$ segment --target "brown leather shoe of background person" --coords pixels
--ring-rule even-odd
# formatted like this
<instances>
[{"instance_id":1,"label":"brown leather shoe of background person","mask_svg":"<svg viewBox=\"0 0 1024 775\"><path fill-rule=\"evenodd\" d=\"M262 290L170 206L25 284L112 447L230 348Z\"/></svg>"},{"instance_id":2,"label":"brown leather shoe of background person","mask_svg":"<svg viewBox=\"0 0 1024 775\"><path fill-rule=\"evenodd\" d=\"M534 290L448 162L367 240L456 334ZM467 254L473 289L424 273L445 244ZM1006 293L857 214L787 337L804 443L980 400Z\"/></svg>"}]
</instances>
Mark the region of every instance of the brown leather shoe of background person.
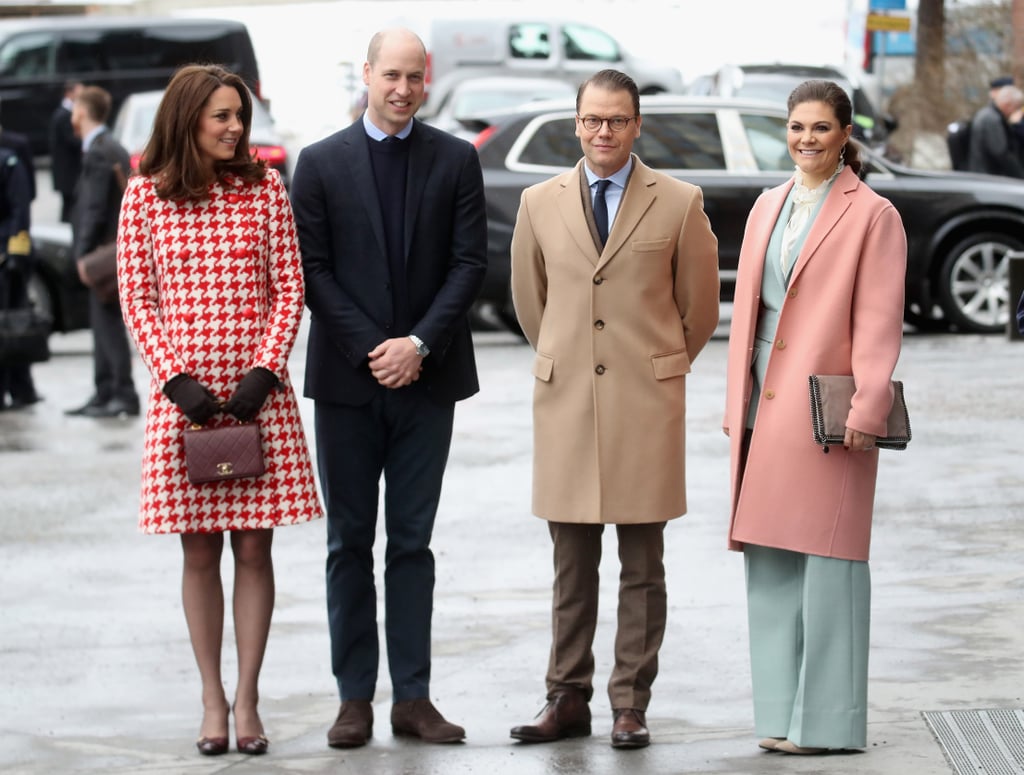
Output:
<instances>
[{"instance_id":1,"label":"brown leather shoe of background person","mask_svg":"<svg viewBox=\"0 0 1024 775\"><path fill-rule=\"evenodd\" d=\"M373 711L371 702L364 700L346 700L341 705L337 718L327 734L328 746L336 748L351 748L366 745L372 735L373 717Z\"/></svg>"},{"instance_id":2,"label":"brown leather shoe of background person","mask_svg":"<svg viewBox=\"0 0 1024 775\"><path fill-rule=\"evenodd\" d=\"M650 742L650 735L646 726L645 711L628 708L613 709L614 722L611 737L611 745L615 748L639 748L648 746Z\"/></svg>"},{"instance_id":3,"label":"brown leather shoe of background person","mask_svg":"<svg viewBox=\"0 0 1024 775\"><path fill-rule=\"evenodd\" d=\"M589 736L591 732L591 712L584 693L577 689L562 689L553 695L537 717L536 723L513 727L510 733L510 737L524 742L535 743L551 742L567 738Z\"/></svg>"},{"instance_id":4,"label":"brown leather shoe of background person","mask_svg":"<svg viewBox=\"0 0 1024 775\"><path fill-rule=\"evenodd\" d=\"M391 721L393 734L397 736L405 735L417 737L425 742L434 743L452 743L461 742L465 737L464 727L448 722L427 698L416 699L395 702L392 708Z\"/></svg>"}]
</instances>

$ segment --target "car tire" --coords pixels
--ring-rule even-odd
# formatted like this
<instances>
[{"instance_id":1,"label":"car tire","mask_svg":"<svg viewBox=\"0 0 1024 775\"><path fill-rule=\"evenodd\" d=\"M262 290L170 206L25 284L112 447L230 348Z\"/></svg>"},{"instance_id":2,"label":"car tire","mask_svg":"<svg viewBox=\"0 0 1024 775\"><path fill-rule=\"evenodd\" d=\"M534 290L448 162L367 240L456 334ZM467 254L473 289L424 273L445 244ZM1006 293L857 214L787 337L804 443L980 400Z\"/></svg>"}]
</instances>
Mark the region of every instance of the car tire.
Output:
<instances>
[{"instance_id":1,"label":"car tire","mask_svg":"<svg viewBox=\"0 0 1024 775\"><path fill-rule=\"evenodd\" d=\"M510 294L506 303L498 307L496 311L499 318L505 327L512 333L525 340L526 338L519 323Z\"/></svg>"},{"instance_id":2,"label":"car tire","mask_svg":"<svg viewBox=\"0 0 1024 775\"><path fill-rule=\"evenodd\" d=\"M36 272L31 275L28 281L27 293L30 301L35 309L50 316L56 326L57 320L53 295L45 280Z\"/></svg>"},{"instance_id":3,"label":"car tire","mask_svg":"<svg viewBox=\"0 0 1024 775\"><path fill-rule=\"evenodd\" d=\"M976 333L996 333L1005 331L1010 314L1008 279L1009 261L1007 253L1021 250L1024 246L1020 240L999 232L983 232L968 237L955 245L944 260L939 277L939 298L948 321L960 331Z\"/></svg>"}]
</instances>

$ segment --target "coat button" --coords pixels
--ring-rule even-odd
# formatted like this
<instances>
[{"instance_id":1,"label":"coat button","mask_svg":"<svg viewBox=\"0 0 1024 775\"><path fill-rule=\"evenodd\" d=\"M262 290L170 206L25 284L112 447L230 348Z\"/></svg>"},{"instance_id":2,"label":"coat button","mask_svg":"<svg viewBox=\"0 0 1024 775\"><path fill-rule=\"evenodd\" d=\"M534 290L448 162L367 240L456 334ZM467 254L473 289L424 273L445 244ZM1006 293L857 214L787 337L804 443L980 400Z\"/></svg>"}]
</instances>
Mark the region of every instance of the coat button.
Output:
<instances>
[{"instance_id":1,"label":"coat button","mask_svg":"<svg viewBox=\"0 0 1024 775\"><path fill-rule=\"evenodd\" d=\"M251 306L245 306L241 311L242 316L248 319L253 319L256 315L256 310Z\"/></svg>"},{"instance_id":2,"label":"coat button","mask_svg":"<svg viewBox=\"0 0 1024 775\"><path fill-rule=\"evenodd\" d=\"M765 398L769 400L773 399L775 396L775 391L770 389L767 389L764 394Z\"/></svg>"},{"instance_id":3,"label":"coat button","mask_svg":"<svg viewBox=\"0 0 1024 775\"><path fill-rule=\"evenodd\" d=\"M786 348L786 343L783 339L779 339L776 343L776 347L778 350L782 350Z\"/></svg>"},{"instance_id":4,"label":"coat button","mask_svg":"<svg viewBox=\"0 0 1024 775\"><path fill-rule=\"evenodd\" d=\"M185 313L182 317L185 323L190 324L194 323L195 319L194 313Z\"/></svg>"},{"instance_id":5,"label":"coat button","mask_svg":"<svg viewBox=\"0 0 1024 775\"><path fill-rule=\"evenodd\" d=\"M241 199L240 195L236 194L229 194L225 197L227 202L233 204L238 203Z\"/></svg>"},{"instance_id":6,"label":"coat button","mask_svg":"<svg viewBox=\"0 0 1024 775\"><path fill-rule=\"evenodd\" d=\"M596 285L601 285L604 281L602 277L601 276L598 276L594 277L593 282Z\"/></svg>"},{"instance_id":7,"label":"coat button","mask_svg":"<svg viewBox=\"0 0 1024 775\"><path fill-rule=\"evenodd\" d=\"M181 252L177 254L176 258L181 261L188 261L190 258L190 254L187 252Z\"/></svg>"},{"instance_id":8,"label":"coat button","mask_svg":"<svg viewBox=\"0 0 1024 775\"><path fill-rule=\"evenodd\" d=\"M605 325L604 321L599 319L600 320L595 321L594 326L597 330L603 330L605 326Z\"/></svg>"},{"instance_id":9,"label":"coat button","mask_svg":"<svg viewBox=\"0 0 1024 775\"><path fill-rule=\"evenodd\" d=\"M246 247L235 247L230 251L230 255L235 258L243 258L247 256L249 252Z\"/></svg>"},{"instance_id":10,"label":"coat button","mask_svg":"<svg viewBox=\"0 0 1024 775\"><path fill-rule=\"evenodd\" d=\"M606 371L606 368L602 365L598 365L595 369L595 373L599 375L603 375Z\"/></svg>"},{"instance_id":11,"label":"coat button","mask_svg":"<svg viewBox=\"0 0 1024 775\"><path fill-rule=\"evenodd\" d=\"M797 289L795 288L790 288L787 294L788 298L793 298L797 297L798 293Z\"/></svg>"}]
</instances>

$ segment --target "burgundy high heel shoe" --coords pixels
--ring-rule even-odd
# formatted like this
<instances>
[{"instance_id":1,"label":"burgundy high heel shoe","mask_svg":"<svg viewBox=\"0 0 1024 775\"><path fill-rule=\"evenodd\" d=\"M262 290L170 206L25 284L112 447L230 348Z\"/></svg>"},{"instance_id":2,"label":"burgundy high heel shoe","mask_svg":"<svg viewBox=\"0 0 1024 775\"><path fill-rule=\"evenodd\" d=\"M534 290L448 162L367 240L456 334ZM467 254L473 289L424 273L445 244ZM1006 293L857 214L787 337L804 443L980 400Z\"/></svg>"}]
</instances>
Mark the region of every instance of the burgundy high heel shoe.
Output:
<instances>
[{"instance_id":1,"label":"burgundy high heel shoe","mask_svg":"<svg viewBox=\"0 0 1024 775\"><path fill-rule=\"evenodd\" d=\"M237 738L236 744L238 752L249 755L264 755L268 750L269 742L265 735L262 734L257 736L243 737Z\"/></svg>"},{"instance_id":2,"label":"burgundy high heel shoe","mask_svg":"<svg viewBox=\"0 0 1024 775\"><path fill-rule=\"evenodd\" d=\"M225 754L228 750L229 742L227 737L202 737L197 740L196 744L199 754L206 756L216 756Z\"/></svg>"}]
</instances>

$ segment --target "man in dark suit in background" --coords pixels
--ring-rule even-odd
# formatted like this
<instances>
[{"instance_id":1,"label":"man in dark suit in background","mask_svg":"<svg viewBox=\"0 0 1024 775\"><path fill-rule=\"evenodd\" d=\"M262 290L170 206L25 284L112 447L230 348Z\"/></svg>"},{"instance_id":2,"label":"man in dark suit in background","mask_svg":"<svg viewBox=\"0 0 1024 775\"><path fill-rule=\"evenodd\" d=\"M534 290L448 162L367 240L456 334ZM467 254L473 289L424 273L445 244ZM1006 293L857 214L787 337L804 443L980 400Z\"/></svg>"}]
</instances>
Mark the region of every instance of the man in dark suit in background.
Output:
<instances>
[{"instance_id":1,"label":"man in dark suit in background","mask_svg":"<svg viewBox=\"0 0 1024 775\"><path fill-rule=\"evenodd\" d=\"M28 174L15 152L7 148L0 147L0 307L17 309L29 306L28 284L32 271L31 241L29 236L31 189ZM7 409L21 409L42 400L34 386L29 363L0 363L0 411Z\"/></svg>"},{"instance_id":2,"label":"man in dark suit in background","mask_svg":"<svg viewBox=\"0 0 1024 775\"><path fill-rule=\"evenodd\" d=\"M439 743L462 741L464 728L446 721L429 700L430 638L435 561L429 546L451 439L455 402L476 393L478 385L468 314L486 271L486 215L481 168L473 146L412 118L423 102L426 56L422 41L405 28L379 32L371 41L362 77L368 88L367 110L353 125L301 151L293 177L292 198L305 270L307 304L312 311L304 393L315 400L315 429L320 479L328 516L327 596L333 668L342 702L338 717L328 733L328 745L341 748L365 745L371 736L379 656L373 554L380 476L384 474L387 545L384 570L386 641L394 704L391 713L392 731Z\"/></svg>"},{"instance_id":3,"label":"man in dark suit in background","mask_svg":"<svg viewBox=\"0 0 1024 775\"><path fill-rule=\"evenodd\" d=\"M75 134L71 121L71 116L75 98L82 87L80 82L67 82L65 86L63 99L52 115L49 126L49 149L51 160L51 171L54 191L59 192L62 198L60 221L70 223L72 214L73 192L81 171L82 148L81 141Z\"/></svg>"},{"instance_id":4,"label":"man in dark suit in background","mask_svg":"<svg viewBox=\"0 0 1024 775\"><path fill-rule=\"evenodd\" d=\"M72 123L82 142L82 170L76 187L72 222L73 240L73 258L77 261L91 251L116 239L117 225L125 180L130 168L130 155L111 135L105 123L111 109L111 97L102 87L88 86L79 91L72 112ZM138 416L141 405L131 375L131 348L118 301L101 300L93 289L90 293L90 322L92 326L95 394L83 405L65 412L69 415L95 417Z\"/></svg>"},{"instance_id":5,"label":"man in dark suit in background","mask_svg":"<svg viewBox=\"0 0 1024 775\"><path fill-rule=\"evenodd\" d=\"M27 175L28 179L30 201L34 201L36 194L36 188L34 159L30 142L26 136L20 133L0 127L0 148L5 148L14 152Z\"/></svg>"}]
</instances>

